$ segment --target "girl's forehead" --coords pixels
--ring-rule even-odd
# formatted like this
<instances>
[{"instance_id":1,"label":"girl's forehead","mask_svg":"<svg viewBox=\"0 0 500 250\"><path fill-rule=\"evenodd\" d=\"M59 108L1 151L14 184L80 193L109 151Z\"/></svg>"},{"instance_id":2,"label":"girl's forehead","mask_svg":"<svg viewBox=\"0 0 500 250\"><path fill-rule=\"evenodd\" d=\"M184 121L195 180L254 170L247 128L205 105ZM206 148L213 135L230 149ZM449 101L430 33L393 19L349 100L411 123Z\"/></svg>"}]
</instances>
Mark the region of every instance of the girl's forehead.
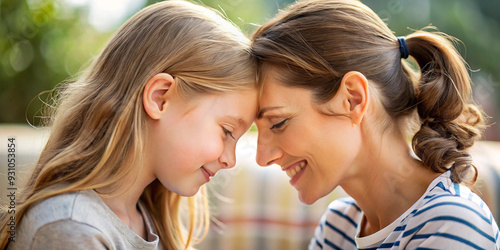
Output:
<instances>
[{"instance_id":1,"label":"girl's forehead","mask_svg":"<svg viewBox=\"0 0 500 250\"><path fill-rule=\"evenodd\" d=\"M218 94L213 96L214 105L219 106L220 110L230 112L237 113L243 111L252 110L252 108L256 109L257 105L257 89L247 89L249 90L244 90L232 92L226 92Z\"/></svg>"}]
</instances>

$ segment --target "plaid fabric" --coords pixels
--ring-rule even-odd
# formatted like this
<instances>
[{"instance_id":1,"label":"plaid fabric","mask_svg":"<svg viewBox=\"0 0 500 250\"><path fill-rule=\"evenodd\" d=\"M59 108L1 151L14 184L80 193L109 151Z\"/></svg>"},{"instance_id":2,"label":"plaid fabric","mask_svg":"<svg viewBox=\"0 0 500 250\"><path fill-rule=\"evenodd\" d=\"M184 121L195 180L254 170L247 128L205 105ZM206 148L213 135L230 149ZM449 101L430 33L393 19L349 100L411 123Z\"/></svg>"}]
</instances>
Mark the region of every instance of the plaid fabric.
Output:
<instances>
[{"instance_id":1,"label":"plaid fabric","mask_svg":"<svg viewBox=\"0 0 500 250\"><path fill-rule=\"evenodd\" d=\"M486 141L478 141L470 151L473 161L479 172L479 176L477 181L472 189L474 192L478 194L489 207L498 224L500 217L500 142Z\"/></svg>"}]
</instances>

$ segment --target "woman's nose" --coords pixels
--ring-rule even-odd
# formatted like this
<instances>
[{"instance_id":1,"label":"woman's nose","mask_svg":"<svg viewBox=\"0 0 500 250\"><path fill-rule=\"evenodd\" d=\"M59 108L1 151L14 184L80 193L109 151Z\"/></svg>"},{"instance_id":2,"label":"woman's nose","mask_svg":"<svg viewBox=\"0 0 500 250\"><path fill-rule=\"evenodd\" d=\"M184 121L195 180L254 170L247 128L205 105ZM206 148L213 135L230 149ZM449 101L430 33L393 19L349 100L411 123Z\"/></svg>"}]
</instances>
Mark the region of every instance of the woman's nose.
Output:
<instances>
[{"instance_id":1,"label":"woman's nose","mask_svg":"<svg viewBox=\"0 0 500 250\"><path fill-rule=\"evenodd\" d=\"M280 159L282 155L282 151L279 146L274 145L274 144L270 138L265 138L259 134L258 138L256 160L259 165L265 167L263 166L268 166L276 162L276 160Z\"/></svg>"}]
</instances>

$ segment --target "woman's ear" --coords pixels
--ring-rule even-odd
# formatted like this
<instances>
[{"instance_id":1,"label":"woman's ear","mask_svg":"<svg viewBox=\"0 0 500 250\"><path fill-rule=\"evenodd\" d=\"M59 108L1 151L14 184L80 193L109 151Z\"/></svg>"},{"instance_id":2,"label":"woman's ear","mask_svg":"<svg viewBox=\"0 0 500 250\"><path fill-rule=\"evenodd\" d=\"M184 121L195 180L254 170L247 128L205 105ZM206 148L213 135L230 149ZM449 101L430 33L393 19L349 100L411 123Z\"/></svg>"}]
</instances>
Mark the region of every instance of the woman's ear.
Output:
<instances>
[{"instance_id":1,"label":"woman's ear","mask_svg":"<svg viewBox=\"0 0 500 250\"><path fill-rule=\"evenodd\" d=\"M346 115L349 116L353 123L354 124L359 125L361 122L368 108L369 96L368 82L366 78L362 73L355 71L351 71L346 73L342 79L338 92L342 98L343 109Z\"/></svg>"},{"instance_id":2,"label":"woman's ear","mask_svg":"<svg viewBox=\"0 0 500 250\"><path fill-rule=\"evenodd\" d=\"M173 78L170 74L164 73L159 73L152 77L146 84L144 88L143 95L143 105L146 112L152 119L157 120L161 117L161 114L164 109L164 106L167 101L167 92L174 82Z\"/></svg>"}]
</instances>

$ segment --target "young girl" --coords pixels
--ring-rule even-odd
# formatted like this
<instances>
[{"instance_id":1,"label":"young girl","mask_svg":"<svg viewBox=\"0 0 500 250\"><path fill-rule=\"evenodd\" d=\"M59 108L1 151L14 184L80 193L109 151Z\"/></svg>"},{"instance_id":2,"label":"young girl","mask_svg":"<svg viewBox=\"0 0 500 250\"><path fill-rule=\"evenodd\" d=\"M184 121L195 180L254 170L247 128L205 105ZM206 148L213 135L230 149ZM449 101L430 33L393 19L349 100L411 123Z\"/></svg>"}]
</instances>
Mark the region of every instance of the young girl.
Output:
<instances>
[{"instance_id":1,"label":"young girl","mask_svg":"<svg viewBox=\"0 0 500 250\"><path fill-rule=\"evenodd\" d=\"M235 145L239 137L249 128L255 117L257 106L257 97L254 62L249 52L249 42L236 27L209 9L183 1L168 1L152 5L137 13L121 27L85 74L76 82L63 86L52 123L50 137L29 180L22 197L16 205L15 222L17 226L15 235L7 234L6 226L11 215L6 213L2 215L2 234L0 248L16 249L188 249L206 230L208 219L205 197L197 200L195 196L183 201L182 196L192 196L221 169L234 167L235 161ZM181 204L187 204L186 210L182 210Z\"/></svg>"},{"instance_id":2,"label":"young girl","mask_svg":"<svg viewBox=\"0 0 500 250\"><path fill-rule=\"evenodd\" d=\"M483 117L471 98L471 83L464 61L454 48L450 37L441 33L421 30L404 37L397 37L373 11L358 1L348 0L310 0L297 2L258 29L253 37L252 49L257 59L261 86L260 107L257 122L259 131L257 160L260 165L278 164L291 178L290 182L298 191L301 201L310 204L340 186L352 197L332 202L321 220L309 249L494 249L499 248L498 228L487 206L467 186L475 181L477 172L466 150L480 137Z\"/></svg>"}]
</instances>

